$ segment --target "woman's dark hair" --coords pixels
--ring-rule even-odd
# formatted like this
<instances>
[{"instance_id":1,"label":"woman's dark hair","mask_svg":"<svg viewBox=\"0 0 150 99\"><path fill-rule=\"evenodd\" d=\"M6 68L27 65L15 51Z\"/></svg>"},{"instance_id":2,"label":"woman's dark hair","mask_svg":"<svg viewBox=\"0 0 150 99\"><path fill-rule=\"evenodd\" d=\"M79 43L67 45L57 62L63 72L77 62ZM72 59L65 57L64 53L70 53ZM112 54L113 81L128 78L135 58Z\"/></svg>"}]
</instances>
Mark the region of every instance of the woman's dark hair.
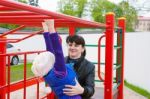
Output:
<instances>
[{"instance_id":1,"label":"woman's dark hair","mask_svg":"<svg viewBox=\"0 0 150 99\"><path fill-rule=\"evenodd\" d=\"M82 47L85 47L85 41L83 37L78 35L71 35L73 36L68 36L66 39L66 43L68 44L69 43L73 43L74 42L78 45L82 45ZM86 54L86 50L84 50L84 53L83 51L82 56L84 56L84 58Z\"/></svg>"}]
</instances>

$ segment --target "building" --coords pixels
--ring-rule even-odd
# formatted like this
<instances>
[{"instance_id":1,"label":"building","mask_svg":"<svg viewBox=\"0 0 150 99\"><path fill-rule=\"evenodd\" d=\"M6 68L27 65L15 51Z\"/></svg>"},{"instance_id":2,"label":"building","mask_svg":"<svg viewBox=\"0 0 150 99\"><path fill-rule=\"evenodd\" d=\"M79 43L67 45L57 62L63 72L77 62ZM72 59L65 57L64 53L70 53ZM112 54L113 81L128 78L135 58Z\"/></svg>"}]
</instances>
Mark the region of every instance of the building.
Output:
<instances>
[{"instance_id":1,"label":"building","mask_svg":"<svg viewBox=\"0 0 150 99\"><path fill-rule=\"evenodd\" d=\"M139 16L138 19L138 21L135 27L135 31L150 31L150 17Z\"/></svg>"}]
</instances>

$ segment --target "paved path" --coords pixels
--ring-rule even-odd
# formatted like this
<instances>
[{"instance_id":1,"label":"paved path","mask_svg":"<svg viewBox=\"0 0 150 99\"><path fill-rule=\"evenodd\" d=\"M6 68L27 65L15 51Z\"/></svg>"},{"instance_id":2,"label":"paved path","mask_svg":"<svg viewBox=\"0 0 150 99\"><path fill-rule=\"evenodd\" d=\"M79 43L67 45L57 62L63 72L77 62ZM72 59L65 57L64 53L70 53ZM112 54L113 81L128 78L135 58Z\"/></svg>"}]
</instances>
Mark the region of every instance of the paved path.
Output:
<instances>
[{"instance_id":1,"label":"paved path","mask_svg":"<svg viewBox=\"0 0 150 99\"><path fill-rule=\"evenodd\" d=\"M130 89L126 87L124 89L124 99L147 99L147 98L138 94ZM92 99L103 99L104 95L103 92L104 94L103 88L99 87L96 88L96 93L94 95ZM100 95L100 93L101 93L101 94Z\"/></svg>"},{"instance_id":2,"label":"paved path","mask_svg":"<svg viewBox=\"0 0 150 99\"><path fill-rule=\"evenodd\" d=\"M146 98L145 97L138 94L126 87L125 86L124 93L124 99L148 99ZM30 86L32 87L28 87L27 90L27 95L26 99L36 99L36 86ZM101 87L96 87L96 91L92 99L103 99L104 96L103 92L104 94L103 88ZM23 90L18 90L20 91L12 92L10 96L11 96L10 99L23 99ZM44 94L44 93L40 91L40 96L41 98ZM41 85L40 83L40 88L41 90L41 86L44 86L43 82Z\"/></svg>"}]
</instances>

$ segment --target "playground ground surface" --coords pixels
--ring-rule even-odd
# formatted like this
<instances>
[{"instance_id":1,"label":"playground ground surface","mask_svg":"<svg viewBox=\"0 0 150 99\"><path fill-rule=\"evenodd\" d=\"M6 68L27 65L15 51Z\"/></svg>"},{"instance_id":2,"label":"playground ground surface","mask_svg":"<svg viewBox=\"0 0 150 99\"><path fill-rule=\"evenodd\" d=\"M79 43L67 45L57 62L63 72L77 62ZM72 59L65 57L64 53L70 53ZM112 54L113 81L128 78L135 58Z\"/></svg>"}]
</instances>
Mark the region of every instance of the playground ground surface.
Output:
<instances>
[{"instance_id":1,"label":"playground ground surface","mask_svg":"<svg viewBox=\"0 0 150 99\"><path fill-rule=\"evenodd\" d=\"M126 87L124 87L124 99L148 99L146 97L142 96L137 93ZM34 85L35 86L31 86L26 89L27 91L26 99L36 99L36 86ZM96 86L96 91L93 97L91 98L94 99L103 99L104 95L103 97L104 90L103 92L103 87L99 86ZM23 89L16 91L11 93L10 95L10 99L23 99ZM40 83L40 97L44 96L46 94L42 91L42 87L44 86L44 83Z\"/></svg>"}]
</instances>

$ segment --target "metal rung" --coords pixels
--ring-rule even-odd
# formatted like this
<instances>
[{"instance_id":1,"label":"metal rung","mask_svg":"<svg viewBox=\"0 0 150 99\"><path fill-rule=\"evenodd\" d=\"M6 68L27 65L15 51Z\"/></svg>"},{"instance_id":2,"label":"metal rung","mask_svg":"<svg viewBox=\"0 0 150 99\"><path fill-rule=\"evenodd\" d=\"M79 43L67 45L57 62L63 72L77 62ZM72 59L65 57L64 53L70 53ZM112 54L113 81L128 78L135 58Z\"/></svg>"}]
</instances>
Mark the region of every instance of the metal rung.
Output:
<instances>
[{"instance_id":1,"label":"metal rung","mask_svg":"<svg viewBox=\"0 0 150 99\"><path fill-rule=\"evenodd\" d=\"M87 44L84 46L91 47L98 47L98 45L91 44ZM105 47L105 45L101 45L101 47Z\"/></svg>"},{"instance_id":2,"label":"metal rung","mask_svg":"<svg viewBox=\"0 0 150 99\"><path fill-rule=\"evenodd\" d=\"M121 46L114 46L115 49L119 49L123 47Z\"/></svg>"},{"instance_id":3,"label":"metal rung","mask_svg":"<svg viewBox=\"0 0 150 99\"><path fill-rule=\"evenodd\" d=\"M84 46L91 47L98 47L98 45L91 44L87 44ZM114 47L115 49L119 49L123 47L121 46L119 46L115 45ZM105 45L101 45L101 47L107 47Z\"/></svg>"},{"instance_id":4,"label":"metal rung","mask_svg":"<svg viewBox=\"0 0 150 99\"><path fill-rule=\"evenodd\" d=\"M91 62L94 64L98 64L98 62ZM101 65L105 65L105 63L100 63ZM115 62L113 65L117 65Z\"/></svg>"},{"instance_id":5,"label":"metal rung","mask_svg":"<svg viewBox=\"0 0 150 99\"><path fill-rule=\"evenodd\" d=\"M103 82L105 81L99 80L93 80L96 82Z\"/></svg>"},{"instance_id":6,"label":"metal rung","mask_svg":"<svg viewBox=\"0 0 150 99\"><path fill-rule=\"evenodd\" d=\"M116 90L120 85L120 83L116 84L113 88L113 90Z\"/></svg>"},{"instance_id":7,"label":"metal rung","mask_svg":"<svg viewBox=\"0 0 150 99\"><path fill-rule=\"evenodd\" d=\"M114 67L113 70L115 70L121 67L121 65L118 65Z\"/></svg>"},{"instance_id":8,"label":"metal rung","mask_svg":"<svg viewBox=\"0 0 150 99\"><path fill-rule=\"evenodd\" d=\"M98 62L91 62L94 64L98 64ZM105 63L100 63L101 65L105 65Z\"/></svg>"}]
</instances>

